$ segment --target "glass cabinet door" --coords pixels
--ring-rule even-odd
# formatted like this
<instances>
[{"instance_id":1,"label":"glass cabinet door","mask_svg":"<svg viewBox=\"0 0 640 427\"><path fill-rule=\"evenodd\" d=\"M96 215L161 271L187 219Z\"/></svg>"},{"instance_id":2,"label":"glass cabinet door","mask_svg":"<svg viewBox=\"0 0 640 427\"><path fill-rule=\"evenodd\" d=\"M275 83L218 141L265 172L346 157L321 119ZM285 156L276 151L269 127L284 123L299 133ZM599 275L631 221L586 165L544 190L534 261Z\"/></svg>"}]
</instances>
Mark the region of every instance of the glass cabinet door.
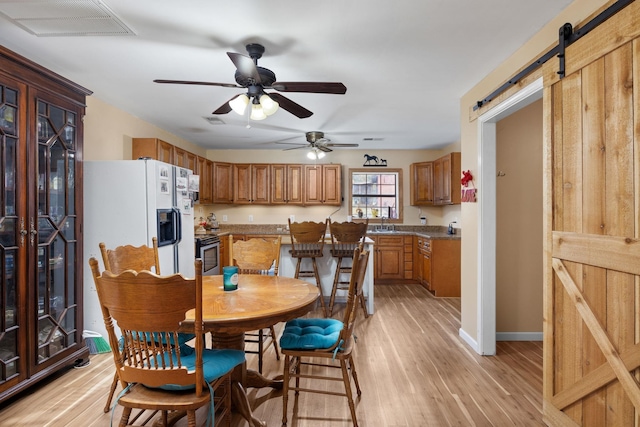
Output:
<instances>
[{"instance_id":1,"label":"glass cabinet door","mask_svg":"<svg viewBox=\"0 0 640 427\"><path fill-rule=\"evenodd\" d=\"M75 343L77 302L75 290L77 286L77 279L75 275L77 259L77 238L75 234L77 217L75 196L76 154L76 114L40 99L37 106L38 112L37 132L38 136L38 173L37 224L29 224L37 229L37 315L38 319L37 354L37 362L41 363Z\"/></svg>"},{"instance_id":2,"label":"glass cabinet door","mask_svg":"<svg viewBox=\"0 0 640 427\"><path fill-rule=\"evenodd\" d=\"M14 87L0 83L0 179L3 190L0 194L0 278L0 313L5 313L0 318L0 383L8 381L24 373L26 360L25 355L20 354L20 330L24 328L19 319L26 314L19 311L26 309L19 302L20 293L18 284L19 246L21 239L23 247L26 239L25 234L20 234L20 230L26 230L24 224L24 212L19 212L18 198L19 190L17 186L19 181L18 176L18 146L20 127L16 124L20 111L18 84ZM22 217L22 221L18 220L18 215Z\"/></svg>"}]
</instances>

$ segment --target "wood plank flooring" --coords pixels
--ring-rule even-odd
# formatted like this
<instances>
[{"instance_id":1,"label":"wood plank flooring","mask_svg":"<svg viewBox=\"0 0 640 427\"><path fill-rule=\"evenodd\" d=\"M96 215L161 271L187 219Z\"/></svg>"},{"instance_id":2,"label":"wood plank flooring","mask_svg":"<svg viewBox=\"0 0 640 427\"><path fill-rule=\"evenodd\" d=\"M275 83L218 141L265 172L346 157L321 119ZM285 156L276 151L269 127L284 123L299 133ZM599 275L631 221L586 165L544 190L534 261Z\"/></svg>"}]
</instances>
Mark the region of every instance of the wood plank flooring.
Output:
<instances>
[{"instance_id":1,"label":"wood plank flooring","mask_svg":"<svg viewBox=\"0 0 640 427\"><path fill-rule=\"evenodd\" d=\"M376 285L376 313L367 319L360 317L356 332L358 338L354 356L363 396L356 403L359 426L367 427L468 426L542 426L542 342L498 342L497 357L480 357L459 338L460 318L460 298L435 298L419 285ZM109 426L111 415L102 412L113 374L113 362L110 354L92 355L89 367L68 370L0 406L0 426L78 427ZM296 405L292 392L289 399L288 427L335 427L352 426L346 399L340 397L302 393ZM266 421L268 426L280 426L282 415L282 393L269 389L250 389L249 396L256 416ZM265 355L264 374L270 377L281 374L283 363L277 361L272 349ZM249 425L236 414L231 422L233 427L243 427ZM249 368L257 369L257 356L247 355ZM206 414L199 414L200 425L204 425ZM118 407L113 418L116 426L120 411ZM186 419L176 425L186 427ZM327 387L339 387L339 383Z\"/></svg>"}]
</instances>

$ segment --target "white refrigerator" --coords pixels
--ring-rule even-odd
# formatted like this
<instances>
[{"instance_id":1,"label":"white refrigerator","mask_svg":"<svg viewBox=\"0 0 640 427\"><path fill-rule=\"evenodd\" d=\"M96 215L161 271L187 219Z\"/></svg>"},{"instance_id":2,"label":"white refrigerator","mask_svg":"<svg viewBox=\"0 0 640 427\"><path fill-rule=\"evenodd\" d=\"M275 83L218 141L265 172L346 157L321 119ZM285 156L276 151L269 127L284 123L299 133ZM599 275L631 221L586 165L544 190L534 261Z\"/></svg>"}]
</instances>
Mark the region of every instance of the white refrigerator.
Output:
<instances>
[{"instance_id":1,"label":"white refrigerator","mask_svg":"<svg viewBox=\"0 0 640 427\"><path fill-rule=\"evenodd\" d=\"M83 195L84 219L83 230L84 328L98 332L107 340L107 335L92 275L88 262L91 257L98 258L101 272L104 268L98 244L103 241L108 249L122 245L151 246L153 237L158 238L161 275L179 273L186 277L195 277L194 219L190 186L194 179L192 171L154 160L124 160L119 161L84 161L83 166Z\"/></svg>"}]
</instances>

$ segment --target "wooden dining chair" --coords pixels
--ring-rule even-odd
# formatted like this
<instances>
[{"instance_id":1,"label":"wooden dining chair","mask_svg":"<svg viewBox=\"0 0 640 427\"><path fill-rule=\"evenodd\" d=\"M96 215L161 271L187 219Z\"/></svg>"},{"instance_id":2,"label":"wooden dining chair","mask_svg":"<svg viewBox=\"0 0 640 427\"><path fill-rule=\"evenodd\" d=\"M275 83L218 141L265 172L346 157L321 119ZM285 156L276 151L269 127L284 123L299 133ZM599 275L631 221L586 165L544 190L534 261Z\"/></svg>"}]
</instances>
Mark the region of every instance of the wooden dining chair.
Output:
<instances>
[{"instance_id":1,"label":"wooden dining chair","mask_svg":"<svg viewBox=\"0 0 640 427\"><path fill-rule=\"evenodd\" d=\"M320 292L320 300L324 316L327 317L327 311L317 264L316 259L323 257L323 251L327 226L327 222L313 222L309 221L299 222L292 222L290 218L288 221L292 245L291 254L291 258L297 258L295 273L294 278L309 277L313 277ZM310 259L312 264L310 270L302 270L301 268L303 259Z\"/></svg>"},{"instance_id":2,"label":"wooden dining chair","mask_svg":"<svg viewBox=\"0 0 640 427\"><path fill-rule=\"evenodd\" d=\"M151 271L159 275L161 274L159 261L157 237L152 237L152 247L145 245L138 246L128 245L122 245L112 249L108 249L104 242L100 242L99 246L105 270L109 271L115 274L119 274L126 270L143 271ZM116 371L113 379L104 409L102 410L106 413L110 412L112 400L118 385L118 376Z\"/></svg>"},{"instance_id":3,"label":"wooden dining chair","mask_svg":"<svg viewBox=\"0 0 640 427\"><path fill-rule=\"evenodd\" d=\"M116 402L124 408L119 426L128 426L132 409L160 411L162 425L166 425L173 411L186 411L188 426L196 427L196 409L209 405L209 416L216 416L219 425L230 425L231 399L231 374L234 368L245 361L244 353L238 350L222 349L204 350L202 306L202 287L201 260L196 260L195 267L196 275L195 279L186 279L179 274L168 276L159 276L148 271L137 272L129 269L118 275L106 270L100 274L97 261L93 256L89 261L111 346L117 373L124 391ZM192 326L195 337L195 347L186 346L180 339L178 332L189 310L195 310L194 322ZM114 321L122 331L123 345L119 344L114 327Z\"/></svg>"},{"instance_id":4,"label":"wooden dining chair","mask_svg":"<svg viewBox=\"0 0 640 427\"><path fill-rule=\"evenodd\" d=\"M345 222L339 223L329 221L329 228L331 236L331 254L336 260L336 267L329 305L329 316L332 316L336 295L338 290L348 290L351 279L341 280L345 274L351 275L352 267L352 263L346 264L342 262L346 259L352 259L355 248L363 249L368 226L368 219L363 222ZM360 303L363 309L365 317L368 317L365 301L362 293L358 297L358 303Z\"/></svg>"},{"instance_id":5,"label":"wooden dining chair","mask_svg":"<svg viewBox=\"0 0 640 427\"><path fill-rule=\"evenodd\" d=\"M113 273L118 274L126 270L142 271L144 270L151 271L159 275L161 274L158 253L158 246L157 237L152 237L152 247L145 245L137 247L130 245L125 245L119 246L113 249L108 249L104 242L99 243L100 251L105 269Z\"/></svg>"},{"instance_id":6,"label":"wooden dining chair","mask_svg":"<svg viewBox=\"0 0 640 427\"><path fill-rule=\"evenodd\" d=\"M232 264L239 267L239 273L245 274L278 275L278 271L280 260L281 236L274 238L254 238L244 241L243 240L233 241L233 235L229 235L229 258ZM245 343L253 344L257 344L257 350L249 349L245 349L245 353L258 354L258 371L262 375L263 365L263 355L269 345L273 345L276 355L276 359L280 361L280 357L274 325L269 327L255 331L245 332Z\"/></svg>"},{"instance_id":7,"label":"wooden dining chair","mask_svg":"<svg viewBox=\"0 0 640 427\"><path fill-rule=\"evenodd\" d=\"M357 395L361 396L361 392L352 355L354 343L353 333L356 321L358 304L356 298L362 287L366 272L369 255L368 251L361 251L358 247L353 253L353 264L347 300L347 304L342 321L330 318L301 318L292 320L286 323L280 342L281 351L284 357L283 406L282 426L287 426L287 414L288 392L294 390L296 399L300 391L307 392L343 396L347 398L353 425L357 427L357 420L351 385L352 378L356 388ZM313 385L318 381L343 381L344 393L333 391L324 386ZM323 366L327 371L340 368L342 376L329 375L317 369ZM295 378L295 387L290 385L291 378ZM300 384L302 379L306 380L304 384ZM303 372L302 366L308 368Z\"/></svg>"}]
</instances>

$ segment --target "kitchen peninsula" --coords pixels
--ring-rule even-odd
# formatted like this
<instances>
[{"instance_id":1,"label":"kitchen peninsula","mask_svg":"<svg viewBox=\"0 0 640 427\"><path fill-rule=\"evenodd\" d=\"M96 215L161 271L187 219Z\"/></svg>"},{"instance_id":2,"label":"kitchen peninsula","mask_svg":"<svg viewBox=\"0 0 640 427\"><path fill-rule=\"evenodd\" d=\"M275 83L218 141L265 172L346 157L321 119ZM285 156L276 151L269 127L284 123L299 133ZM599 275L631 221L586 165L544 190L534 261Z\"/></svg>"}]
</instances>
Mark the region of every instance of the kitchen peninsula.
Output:
<instances>
[{"instance_id":1,"label":"kitchen peninsula","mask_svg":"<svg viewBox=\"0 0 640 427\"><path fill-rule=\"evenodd\" d=\"M412 244L404 250L404 278L401 282L412 282L426 287L437 297L460 296L460 252L461 230L456 229L456 234L451 235L447 233L447 228L440 226L426 226L396 225L394 231L384 232L373 231L373 225L366 241L366 249L370 251L370 255L364 287L368 313L374 313L374 280L378 280L375 273L378 260L385 259L384 247L375 244L380 238L391 237L398 237ZM289 232L282 225L268 224L221 224L220 228L209 233L218 234L224 242L224 237L233 234L234 238L250 239L250 238L282 235L281 257L279 275L294 277L296 261L290 256L291 242ZM330 254L331 240L327 233L323 258L317 261L325 298L328 302L331 292L336 262ZM345 291L338 291L338 302L344 301ZM229 261L222 255L222 264L227 265ZM393 285L390 281L383 279L383 283ZM314 278L308 278L309 283L315 283Z\"/></svg>"}]
</instances>

